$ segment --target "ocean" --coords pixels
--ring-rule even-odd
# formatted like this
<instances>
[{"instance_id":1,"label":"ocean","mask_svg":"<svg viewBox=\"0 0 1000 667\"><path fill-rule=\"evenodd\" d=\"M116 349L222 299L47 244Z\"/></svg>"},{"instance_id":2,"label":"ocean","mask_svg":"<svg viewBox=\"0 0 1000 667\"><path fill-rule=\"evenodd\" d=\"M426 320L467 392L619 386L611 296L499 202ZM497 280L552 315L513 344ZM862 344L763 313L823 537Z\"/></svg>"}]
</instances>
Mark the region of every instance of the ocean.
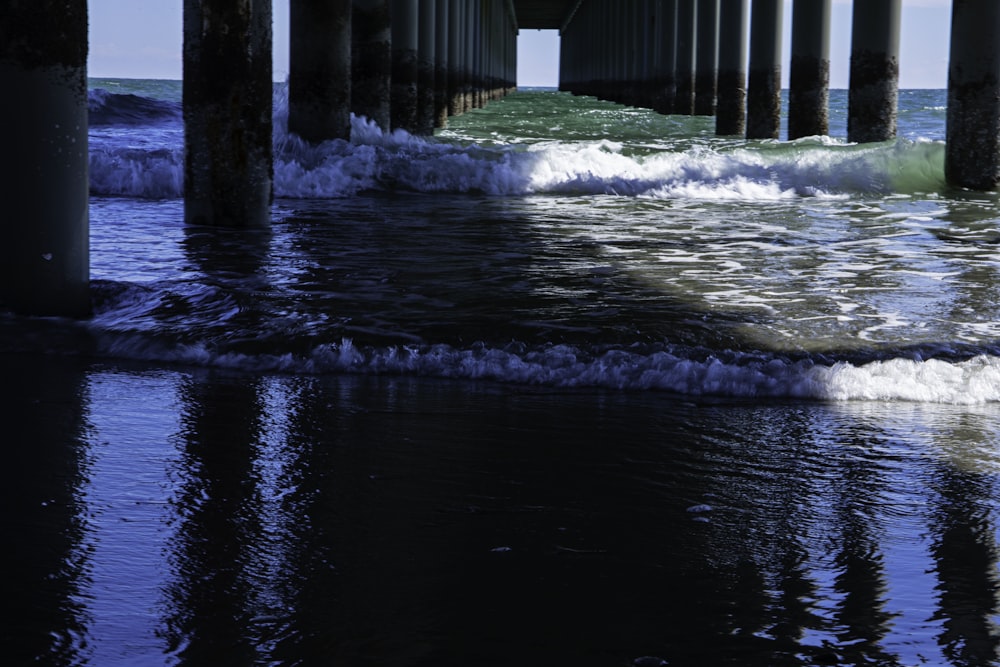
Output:
<instances>
[{"instance_id":1,"label":"ocean","mask_svg":"<svg viewBox=\"0 0 1000 667\"><path fill-rule=\"evenodd\" d=\"M4 664L93 665L609 666L698 665L1000 665L1000 297L1000 196L949 189L943 179L946 90L901 90L898 140L865 146L846 143L846 90L831 91L831 136L767 142L715 137L712 118L668 116L548 89L526 89L457 118L432 138L387 132L355 118L351 140L310 145L287 133L287 87L275 84L275 198L270 229L249 231L187 227L183 220L183 129L178 81L92 79L90 94L91 270L94 313L84 321L0 314L0 365L7 379L3 530L8 554Z\"/></svg>"}]
</instances>

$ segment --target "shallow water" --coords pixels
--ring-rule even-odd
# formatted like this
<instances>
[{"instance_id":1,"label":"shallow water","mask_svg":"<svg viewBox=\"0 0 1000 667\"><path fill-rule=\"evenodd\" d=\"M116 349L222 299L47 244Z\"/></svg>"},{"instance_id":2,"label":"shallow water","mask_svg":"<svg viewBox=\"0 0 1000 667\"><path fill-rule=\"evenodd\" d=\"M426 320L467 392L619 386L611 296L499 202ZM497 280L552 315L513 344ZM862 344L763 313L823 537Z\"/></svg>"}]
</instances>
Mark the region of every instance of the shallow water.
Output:
<instances>
[{"instance_id":1,"label":"shallow water","mask_svg":"<svg viewBox=\"0 0 1000 667\"><path fill-rule=\"evenodd\" d=\"M238 232L184 227L177 82L100 82L92 98L91 229L94 318L81 322L0 315L0 366L12 392L1 408L9 452L1 523L11 559L2 652L15 665L627 665L646 655L677 665L999 665L997 549L1000 381L995 290L1000 211L995 196L949 191L943 184L943 92L903 91L898 142L851 146L842 139L844 93L834 93L831 136L790 142L744 142L713 137L710 119L667 117L549 91L526 91L455 120L433 140L383 134L359 121L352 141L308 147L282 133L282 86L276 90L276 198L270 231Z\"/></svg>"}]
</instances>

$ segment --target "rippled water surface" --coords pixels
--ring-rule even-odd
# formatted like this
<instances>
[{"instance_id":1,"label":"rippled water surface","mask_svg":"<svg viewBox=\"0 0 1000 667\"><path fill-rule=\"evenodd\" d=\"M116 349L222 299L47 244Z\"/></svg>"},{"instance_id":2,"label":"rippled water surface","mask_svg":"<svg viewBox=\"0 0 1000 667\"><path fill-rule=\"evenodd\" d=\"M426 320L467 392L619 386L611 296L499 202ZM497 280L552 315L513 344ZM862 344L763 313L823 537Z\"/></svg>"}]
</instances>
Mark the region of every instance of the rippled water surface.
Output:
<instances>
[{"instance_id":1,"label":"rippled water surface","mask_svg":"<svg viewBox=\"0 0 1000 667\"><path fill-rule=\"evenodd\" d=\"M833 93L831 137L751 143L713 136L712 119L668 117L550 91L524 91L455 120L432 140L384 133L356 118L352 140L309 147L284 132L283 86L276 87L276 197L270 230L250 232L184 227L181 131L177 82L94 81L91 97L91 239L94 317L79 322L0 315L0 362L7 382L3 530L11 562L2 647L12 665L632 665L790 665L997 665L1000 359L996 292L1000 209L995 195L952 192L943 183L944 93L902 91L899 141L863 146L843 141L845 92Z\"/></svg>"}]
</instances>

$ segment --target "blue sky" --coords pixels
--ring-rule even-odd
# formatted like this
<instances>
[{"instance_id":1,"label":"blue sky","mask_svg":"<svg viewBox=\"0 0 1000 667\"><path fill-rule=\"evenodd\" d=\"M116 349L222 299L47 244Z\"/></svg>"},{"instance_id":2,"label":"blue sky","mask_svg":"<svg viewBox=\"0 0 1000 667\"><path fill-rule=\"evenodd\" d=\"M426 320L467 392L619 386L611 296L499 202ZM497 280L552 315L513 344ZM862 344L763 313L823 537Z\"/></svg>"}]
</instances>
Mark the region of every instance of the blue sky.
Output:
<instances>
[{"instance_id":1,"label":"blue sky","mask_svg":"<svg viewBox=\"0 0 1000 667\"><path fill-rule=\"evenodd\" d=\"M154 78L180 79L181 75L182 0L89 0L90 16L90 75L96 77ZM900 63L900 85L904 88L944 88L947 84L947 67L951 0L903 0L903 9ZM555 86L558 78L558 34L554 31L525 31L520 32L518 47L518 84L524 86ZM834 0L831 47L831 87L847 88L850 50L851 0ZM276 79L284 80L288 67L288 0L274 0L274 70ZM784 46L787 53L790 43L788 32L791 20L791 0L786 0ZM786 55L783 68L786 78L788 60Z\"/></svg>"}]
</instances>

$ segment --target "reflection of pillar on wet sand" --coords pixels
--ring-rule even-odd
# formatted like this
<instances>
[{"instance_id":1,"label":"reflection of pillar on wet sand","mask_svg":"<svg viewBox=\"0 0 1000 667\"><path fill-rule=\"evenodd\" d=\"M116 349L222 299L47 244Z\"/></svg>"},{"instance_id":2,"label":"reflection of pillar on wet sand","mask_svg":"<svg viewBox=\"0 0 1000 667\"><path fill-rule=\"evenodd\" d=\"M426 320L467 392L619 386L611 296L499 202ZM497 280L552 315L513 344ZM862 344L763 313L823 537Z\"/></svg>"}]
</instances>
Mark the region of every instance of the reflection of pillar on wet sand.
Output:
<instances>
[{"instance_id":1,"label":"reflection of pillar on wet sand","mask_svg":"<svg viewBox=\"0 0 1000 667\"><path fill-rule=\"evenodd\" d=\"M228 0L184 0L183 101L185 130L185 217L186 223L238 227L268 226L272 193L272 75L271 0L249 0L243 3L233 3Z\"/></svg>"},{"instance_id":2,"label":"reflection of pillar on wet sand","mask_svg":"<svg viewBox=\"0 0 1000 667\"><path fill-rule=\"evenodd\" d=\"M84 316L90 311L88 187L87 0L15 2L6 1L0 9L0 85L8 98L0 105L0 125L6 131L3 150L8 162L0 180L0 195L4 208L3 239L0 245L0 305L30 314Z\"/></svg>"},{"instance_id":3,"label":"reflection of pillar on wet sand","mask_svg":"<svg viewBox=\"0 0 1000 667\"><path fill-rule=\"evenodd\" d=\"M203 377L190 380L182 390L183 411L182 416L183 455L175 471L180 481L175 494L175 534L167 560L175 570L165 594L167 605L163 633L170 644L177 647L177 657L189 664L256 664L259 652L252 622L262 612L251 596L253 556L264 548L261 527L260 495L254 466L259 454L257 450L262 422L258 383L237 378Z\"/></svg>"},{"instance_id":4,"label":"reflection of pillar on wet sand","mask_svg":"<svg viewBox=\"0 0 1000 667\"><path fill-rule=\"evenodd\" d=\"M954 0L953 5L948 92L945 173L949 185L980 190L995 189L1000 182L1000 74L1000 47L996 38L1000 33L1000 4L994 0Z\"/></svg>"},{"instance_id":5,"label":"reflection of pillar on wet sand","mask_svg":"<svg viewBox=\"0 0 1000 667\"><path fill-rule=\"evenodd\" d=\"M935 512L934 541L931 551L935 564L939 610L934 616L942 621L943 628L938 638L943 653L953 665L993 665L1000 649L1000 634L994 621L1000 610L998 599L1000 588L997 577L999 555L996 540L996 528L990 516L994 501L994 486L990 475L981 476L974 473L948 469L942 471L938 480L940 500Z\"/></svg>"},{"instance_id":6,"label":"reflection of pillar on wet sand","mask_svg":"<svg viewBox=\"0 0 1000 667\"><path fill-rule=\"evenodd\" d=\"M93 519L81 501L87 480L88 460L93 453L87 450L88 410L85 374L61 357L6 357L2 360L4 381L8 387L18 387L0 402L0 421L3 425L4 462L0 469L0 541L4 546L4 592L0 609L4 619L2 646L4 665L69 665L86 664L87 618L84 611L87 601L80 592L86 586L92 541L86 538L86 524Z\"/></svg>"},{"instance_id":7,"label":"reflection of pillar on wet sand","mask_svg":"<svg viewBox=\"0 0 1000 667\"><path fill-rule=\"evenodd\" d=\"M321 141L331 139L348 139L350 135L351 89L351 0L290 0L289 103L288 130L310 141Z\"/></svg>"}]
</instances>

